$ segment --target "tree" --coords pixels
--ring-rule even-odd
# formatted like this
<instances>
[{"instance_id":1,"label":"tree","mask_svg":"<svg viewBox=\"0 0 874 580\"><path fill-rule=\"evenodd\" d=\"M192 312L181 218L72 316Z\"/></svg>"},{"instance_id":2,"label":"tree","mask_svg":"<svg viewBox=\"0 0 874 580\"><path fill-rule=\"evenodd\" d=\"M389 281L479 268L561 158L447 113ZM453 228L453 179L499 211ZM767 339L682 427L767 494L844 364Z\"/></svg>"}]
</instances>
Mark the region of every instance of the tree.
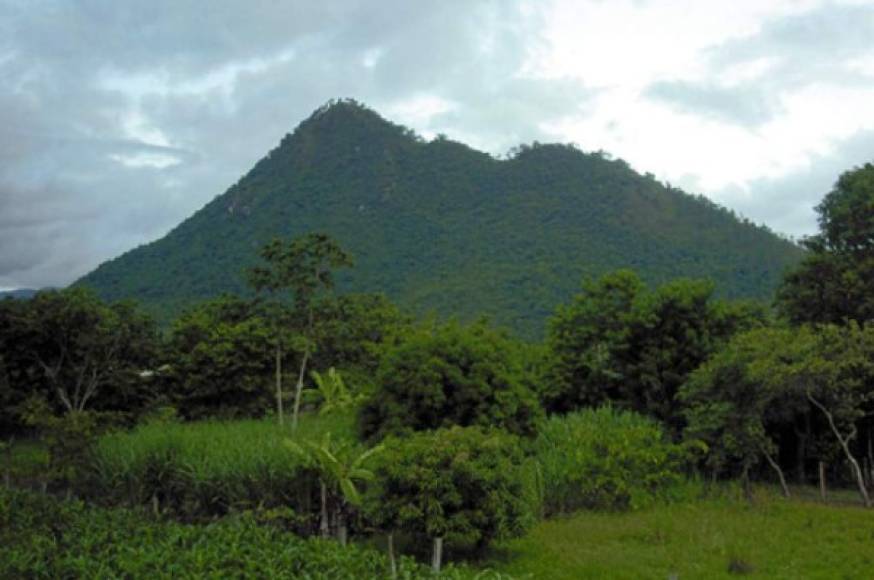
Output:
<instances>
[{"instance_id":1,"label":"tree","mask_svg":"<svg viewBox=\"0 0 874 580\"><path fill-rule=\"evenodd\" d=\"M763 309L751 303L730 303L713 299L713 285L709 281L680 279L648 292L633 272L619 271L585 284L582 293L576 296L570 305L560 307L550 322L548 343L554 360L552 389L545 395L545 404L549 410L563 412L609 402L661 420L676 437L684 421L675 395L687 376L740 330L761 324L765 317Z\"/></svg>"},{"instance_id":2,"label":"tree","mask_svg":"<svg viewBox=\"0 0 874 580\"><path fill-rule=\"evenodd\" d=\"M487 431L478 427L454 428L418 433L401 439L389 438L375 466L375 480L367 491L366 513L373 523L390 534L401 531L433 540L432 567L439 572L444 540L450 544L475 544L480 548L486 547L493 539L520 536L534 520L533 507L527 503L522 474L524 458L519 441L514 437L498 431Z\"/></svg>"},{"instance_id":3,"label":"tree","mask_svg":"<svg viewBox=\"0 0 874 580\"><path fill-rule=\"evenodd\" d=\"M358 488L360 482L372 481L374 477L373 472L365 468L365 464L375 455L382 451L382 446L377 446L363 451L351 442L333 442L330 433L326 433L322 441L318 444L308 441L299 442L289 439L284 440L285 446L318 473L321 491L320 532L323 538L330 534L329 507L332 507L336 536L340 543L345 546L347 542L348 532L347 516L349 506L359 506L361 502L361 494Z\"/></svg>"},{"instance_id":4,"label":"tree","mask_svg":"<svg viewBox=\"0 0 874 580\"><path fill-rule=\"evenodd\" d=\"M283 421L282 364L283 352L282 327L290 320L298 330L302 353L295 392L292 422L294 429L297 425L302 390L308 363L316 342L316 304L322 294L333 289L333 269L352 266L352 260L333 239L324 234L310 233L286 243L279 239L275 239L263 246L259 255L268 265L251 268L248 273L250 283L259 294L264 293L268 294L267 313L273 322L275 345L274 353L277 411L280 425ZM292 311L288 314L283 294L290 291Z\"/></svg>"},{"instance_id":5,"label":"tree","mask_svg":"<svg viewBox=\"0 0 874 580\"><path fill-rule=\"evenodd\" d=\"M212 416L257 416L263 413L265 401L269 401L269 389L271 369L269 362L273 348L272 329L258 316L252 303L233 296L226 295L203 303L187 311L174 323L166 348L166 367L154 381L168 383L168 395L184 416L191 419Z\"/></svg>"},{"instance_id":6,"label":"tree","mask_svg":"<svg viewBox=\"0 0 874 580\"><path fill-rule=\"evenodd\" d=\"M321 373L312 370L311 375L316 388L312 390L307 390L304 394L312 394L314 399L319 403L319 414L327 414L347 409L353 406L361 400L361 395L353 395L348 389L342 376L334 367L330 367L326 373Z\"/></svg>"},{"instance_id":7,"label":"tree","mask_svg":"<svg viewBox=\"0 0 874 580\"><path fill-rule=\"evenodd\" d=\"M874 319L874 165L869 163L841 175L834 187L817 207L819 226L819 233L804 240L803 244L810 252L797 268L786 275L777 295L777 303L782 313L792 322L841 323L849 319L862 322Z\"/></svg>"},{"instance_id":8,"label":"tree","mask_svg":"<svg viewBox=\"0 0 874 580\"><path fill-rule=\"evenodd\" d=\"M716 473L739 463L743 482L748 485L750 471L763 457L775 472L785 496L790 496L783 470L779 464L779 448L774 437L774 424L791 424L795 416L803 414L807 402L799 398L790 384L780 381L762 381L760 377L777 352L781 361L792 355L796 336L792 330L764 328L741 334L711 359L692 373L680 391L679 398L683 403L687 424L684 434L687 439L704 441L708 446L707 465Z\"/></svg>"},{"instance_id":9,"label":"tree","mask_svg":"<svg viewBox=\"0 0 874 580\"><path fill-rule=\"evenodd\" d=\"M480 323L465 327L456 322L413 331L396 346L388 350L377 373L377 387L367 400L359 413L359 426L363 437L378 439L388 434L400 434L455 425L468 426L499 427L520 435L532 435L541 411L535 395L526 387L521 364L511 354L514 350L510 340Z\"/></svg>"},{"instance_id":10,"label":"tree","mask_svg":"<svg viewBox=\"0 0 874 580\"><path fill-rule=\"evenodd\" d=\"M90 290L81 288L40 292L20 307L14 330L31 367L36 371L30 375L38 382L32 387L34 391L47 393L64 412L80 412L92 407L104 410L128 410L142 402L143 394L139 372L150 367L154 360L157 338L153 322L130 303L103 304Z\"/></svg>"}]
</instances>

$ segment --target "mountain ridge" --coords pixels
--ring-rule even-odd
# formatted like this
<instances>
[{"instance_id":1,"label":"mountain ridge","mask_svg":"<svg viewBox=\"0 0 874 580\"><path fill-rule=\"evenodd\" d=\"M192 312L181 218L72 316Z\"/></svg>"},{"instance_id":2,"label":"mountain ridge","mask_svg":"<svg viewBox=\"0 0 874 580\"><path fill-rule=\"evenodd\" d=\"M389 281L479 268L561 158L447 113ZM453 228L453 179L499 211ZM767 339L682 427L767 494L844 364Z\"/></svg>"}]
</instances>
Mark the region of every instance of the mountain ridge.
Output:
<instances>
[{"instance_id":1,"label":"mountain ridge","mask_svg":"<svg viewBox=\"0 0 874 580\"><path fill-rule=\"evenodd\" d=\"M356 257L358 267L340 277L341 289L382 293L417 312L432 310L466 319L484 313L530 337L541 334L545 317L579 288L580 280L620 267L633 267L651 284L682 276L713 277L722 296L769 299L785 267L794 264L803 253L797 246L707 200L658 183L653 177L636 174L624 161L558 144L521 145L503 160L442 137L427 141L355 101L337 101L316 110L233 185L162 238L110 260L75 283L94 287L104 299L137 298L164 320L192 302L226 291L246 292L241 270L255 262L258 246L275 236L291 237L315 230L328 232Z\"/></svg>"}]
</instances>

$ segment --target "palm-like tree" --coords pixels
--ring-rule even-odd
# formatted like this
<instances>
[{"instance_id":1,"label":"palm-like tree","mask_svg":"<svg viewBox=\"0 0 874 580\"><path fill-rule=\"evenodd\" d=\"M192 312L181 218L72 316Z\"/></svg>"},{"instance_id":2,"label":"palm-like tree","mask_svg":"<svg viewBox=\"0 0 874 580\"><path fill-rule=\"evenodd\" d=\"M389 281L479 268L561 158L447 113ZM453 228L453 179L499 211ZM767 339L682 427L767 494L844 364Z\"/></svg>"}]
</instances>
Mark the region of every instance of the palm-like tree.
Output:
<instances>
[{"instance_id":1,"label":"palm-like tree","mask_svg":"<svg viewBox=\"0 0 874 580\"><path fill-rule=\"evenodd\" d=\"M361 502L361 495L358 486L361 482L371 481L374 477L373 472L363 467L368 459L382 450L382 445L362 451L351 442L333 442L328 432L319 444L308 441L297 442L287 438L284 442L285 446L319 474L321 497L320 533L322 537L330 536L329 505L333 508L333 515L336 536L342 545L346 545L348 534L347 520L348 506L358 506Z\"/></svg>"},{"instance_id":2,"label":"palm-like tree","mask_svg":"<svg viewBox=\"0 0 874 580\"><path fill-rule=\"evenodd\" d=\"M315 371L311 373L316 388L307 392L321 402L318 414L325 414L346 409L356 404L362 398L358 396L352 396L343 378L335 368L331 366L325 374Z\"/></svg>"}]
</instances>

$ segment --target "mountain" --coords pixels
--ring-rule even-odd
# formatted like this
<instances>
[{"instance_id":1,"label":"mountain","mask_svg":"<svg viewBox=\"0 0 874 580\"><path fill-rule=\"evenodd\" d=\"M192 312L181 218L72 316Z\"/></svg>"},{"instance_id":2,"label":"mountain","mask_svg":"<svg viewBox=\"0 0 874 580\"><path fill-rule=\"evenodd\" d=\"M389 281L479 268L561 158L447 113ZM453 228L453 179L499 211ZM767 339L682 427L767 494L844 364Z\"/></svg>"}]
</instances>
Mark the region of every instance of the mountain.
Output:
<instances>
[{"instance_id":1,"label":"mountain","mask_svg":"<svg viewBox=\"0 0 874 580\"><path fill-rule=\"evenodd\" d=\"M11 290L0 291L0 301L7 298L18 299L28 299L34 296L39 290L35 289L25 288L20 288Z\"/></svg>"},{"instance_id":2,"label":"mountain","mask_svg":"<svg viewBox=\"0 0 874 580\"><path fill-rule=\"evenodd\" d=\"M483 314L528 336L540 336L547 315L579 289L581 280L620 267L632 268L653 285L680 276L713 278L721 296L770 299L784 269L801 259L799 247L699 196L693 196L634 172L624 161L562 145L523 145L501 160L440 136L428 142L356 102L334 101L314 112L235 184L158 241L137 248L107 262L76 283L94 287L105 299L136 298L165 322L193 302L225 292L247 292L242 270L257 261L257 248L274 236L292 237L311 231L328 232L355 256L356 268L340 276L340 289L383 293L419 313L432 310L466 319Z\"/></svg>"}]
</instances>

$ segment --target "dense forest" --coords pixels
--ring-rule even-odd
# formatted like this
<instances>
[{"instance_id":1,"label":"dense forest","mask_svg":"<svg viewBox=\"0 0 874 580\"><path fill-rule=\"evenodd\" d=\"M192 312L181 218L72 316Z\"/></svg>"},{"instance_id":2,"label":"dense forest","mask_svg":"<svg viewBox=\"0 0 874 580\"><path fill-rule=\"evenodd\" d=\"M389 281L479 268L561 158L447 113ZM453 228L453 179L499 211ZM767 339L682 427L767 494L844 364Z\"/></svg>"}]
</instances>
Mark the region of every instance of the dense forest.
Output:
<instances>
[{"instance_id":1,"label":"dense forest","mask_svg":"<svg viewBox=\"0 0 874 580\"><path fill-rule=\"evenodd\" d=\"M770 490L788 498L819 490L870 509L874 475L874 164L844 172L818 207L820 233L804 240L805 256L782 278L771 303L732 299L712 279L676 278L653 284L632 269L619 269L578 280L578 291L550 312L543 340L534 341L482 317L471 321L422 315L379 294L347 291L365 245L347 243L320 231L258 244L255 261L238 272L245 289L191 304L164 329L134 301L105 301L83 285L0 301L0 414L5 488L0 493L0 577L190 577L223 575L332 578L391 577L503 578L544 569L571 577L549 554L548 531L584 520L603 527L633 513L643 522L670 509L661 526L621 537L640 551L681 542L683 552L650 563L660 574L748 574L760 567L765 575L857 575L866 564L854 536L841 537L841 522L861 519L848 509L761 497ZM841 559L829 560L811 543L809 560L736 543L699 568L692 555L730 532L711 533L702 522L715 516L750 533L750 513L782 531L760 539L792 538L792 548L837 533ZM496 165L547 152L534 149ZM677 518L693 521L692 540ZM621 542L624 565L636 559ZM571 532L562 532L560 542L581 541ZM571 148L563 150L572 160L586 157ZM239 211L258 200L241 197ZM589 561L578 569L597 576ZM751 237L767 234L747 225ZM801 533L818 525L826 532Z\"/></svg>"},{"instance_id":2,"label":"dense forest","mask_svg":"<svg viewBox=\"0 0 874 580\"><path fill-rule=\"evenodd\" d=\"M432 311L468 321L484 315L528 338L543 338L549 313L579 290L579 282L623 267L635 270L649 285L660 285L678 277L711 278L720 297L770 300L784 270L800 260L803 250L702 197L693 196L635 172L624 162L600 152L586 154L571 145L535 144L518 147L500 160L443 137L428 141L353 101L336 101L315 112L235 184L163 238L101 265L76 284L93 288L105 300L135 298L164 325L188 306L226 292L246 295L248 288L241 269L256 264L258 248L276 235L290 239L313 231L326 232L355 253L356 267L338 276L338 287L345 291L382 293L414 315Z\"/></svg>"}]
</instances>

